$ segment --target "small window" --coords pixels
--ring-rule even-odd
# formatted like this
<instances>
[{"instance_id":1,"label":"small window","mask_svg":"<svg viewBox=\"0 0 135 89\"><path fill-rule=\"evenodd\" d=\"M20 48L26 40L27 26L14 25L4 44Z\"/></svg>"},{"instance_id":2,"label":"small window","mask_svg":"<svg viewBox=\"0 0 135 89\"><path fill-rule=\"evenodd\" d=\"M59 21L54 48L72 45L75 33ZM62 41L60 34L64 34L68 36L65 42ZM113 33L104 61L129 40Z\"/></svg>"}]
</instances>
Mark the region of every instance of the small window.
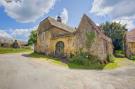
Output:
<instances>
[{"instance_id":1,"label":"small window","mask_svg":"<svg viewBox=\"0 0 135 89\"><path fill-rule=\"evenodd\" d=\"M41 41L45 40L45 32L42 32L40 35L40 40L43 40Z\"/></svg>"},{"instance_id":2,"label":"small window","mask_svg":"<svg viewBox=\"0 0 135 89\"><path fill-rule=\"evenodd\" d=\"M107 53L107 49L108 49L106 40L103 40L104 49L104 53Z\"/></svg>"},{"instance_id":3,"label":"small window","mask_svg":"<svg viewBox=\"0 0 135 89\"><path fill-rule=\"evenodd\" d=\"M43 31L42 36L43 34L42 39L45 40L45 32L44 33Z\"/></svg>"}]
</instances>

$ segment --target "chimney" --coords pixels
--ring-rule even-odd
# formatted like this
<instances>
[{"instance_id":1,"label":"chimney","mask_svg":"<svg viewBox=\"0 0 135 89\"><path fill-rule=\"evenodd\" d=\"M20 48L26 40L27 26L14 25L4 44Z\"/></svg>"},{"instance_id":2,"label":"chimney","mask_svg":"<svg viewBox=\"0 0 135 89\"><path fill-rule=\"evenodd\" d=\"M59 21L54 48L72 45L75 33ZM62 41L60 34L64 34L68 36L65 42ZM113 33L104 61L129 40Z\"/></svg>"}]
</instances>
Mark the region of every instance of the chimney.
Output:
<instances>
[{"instance_id":1,"label":"chimney","mask_svg":"<svg viewBox=\"0 0 135 89\"><path fill-rule=\"evenodd\" d=\"M62 20L60 16L58 16L57 19L58 22L62 22Z\"/></svg>"}]
</instances>

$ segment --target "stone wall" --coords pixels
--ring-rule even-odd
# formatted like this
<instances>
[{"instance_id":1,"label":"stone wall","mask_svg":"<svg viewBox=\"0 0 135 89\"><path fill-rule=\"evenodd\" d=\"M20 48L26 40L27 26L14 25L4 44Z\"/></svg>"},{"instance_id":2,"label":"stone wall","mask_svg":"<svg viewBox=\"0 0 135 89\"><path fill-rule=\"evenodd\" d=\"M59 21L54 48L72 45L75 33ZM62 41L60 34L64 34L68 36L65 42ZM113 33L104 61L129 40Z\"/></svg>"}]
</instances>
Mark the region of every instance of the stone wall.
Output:
<instances>
[{"instance_id":1,"label":"stone wall","mask_svg":"<svg viewBox=\"0 0 135 89\"><path fill-rule=\"evenodd\" d=\"M131 55L135 55L135 42L129 42L127 43L126 44L126 56L129 57Z\"/></svg>"},{"instance_id":2,"label":"stone wall","mask_svg":"<svg viewBox=\"0 0 135 89\"><path fill-rule=\"evenodd\" d=\"M58 28L54 26L50 26L50 25L46 20L41 22L38 29L37 44L35 46L35 51L41 53L43 53L47 55L54 55L55 53L56 46L57 42L62 41L64 44L64 54L65 56L69 56L71 54L75 54L75 53L80 51L81 48L84 51L82 52L87 52L94 55L99 57L100 60L106 60L108 55L111 54L112 54L113 50L112 41L104 35L103 34L99 29L97 30L96 26L88 17L84 15L81 21L79 26L75 32L73 33L71 33L62 29ZM87 48L86 45L86 39L87 41L86 34L86 33L90 32L95 32L96 37L95 38L94 42L92 44L91 48Z\"/></svg>"},{"instance_id":3,"label":"stone wall","mask_svg":"<svg viewBox=\"0 0 135 89\"><path fill-rule=\"evenodd\" d=\"M76 33L76 46L79 51L79 49L83 49L83 51L85 51L93 55L98 56L100 60L106 60L108 55L111 54L112 54L113 50L112 46L112 42L107 40L108 39L105 39L103 38L101 33L98 32L94 26L97 26L86 16L85 15L82 19L80 24ZM87 48L86 46L86 42L87 38L86 37L86 33L87 33L90 32L95 32L96 35L95 40L92 44L91 48Z\"/></svg>"},{"instance_id":4,"label":"stone wall","mask_svg":"<svg viewBox=\"0 0 135 89\"><path fill-rule=\"evenodd\" d=\"M66 33L69 34L66 32L57 28L51 28L50 30L41 32L37 37L37 44L35 46L35 51L39 53L43 53L47 55L55 55L56 43L60 41L64 42L64 54L68 56L72 53L74 53L75 50L74 35L70 35L72 34L66 36ZM64 34L65 36L61 35Z\"/></svg>"}]
</instances>

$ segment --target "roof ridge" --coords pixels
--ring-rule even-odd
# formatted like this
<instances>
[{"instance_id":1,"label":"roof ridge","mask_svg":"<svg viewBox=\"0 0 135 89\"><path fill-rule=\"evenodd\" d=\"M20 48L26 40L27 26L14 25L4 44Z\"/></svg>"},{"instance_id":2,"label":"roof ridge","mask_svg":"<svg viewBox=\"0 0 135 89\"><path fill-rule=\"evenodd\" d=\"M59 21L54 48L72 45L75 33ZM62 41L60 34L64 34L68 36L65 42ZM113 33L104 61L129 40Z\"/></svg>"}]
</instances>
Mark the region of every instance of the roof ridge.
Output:
<instances>
[{"instance_id":1,"label":"roof ridge","mask_svg":"<svg viewBox=\"0 0 135 89\"><path fill-rule=\"evenodd\" d=\"M97 31L102 37L102 38L107 40L110 41L111 39L103 33L100 29L94 22L90 17L85 14L84 14L82 18L82 21L85 17L87 19L88 23L92 25L95 31Z\"/></svg>"},{"instance_id":2,"label":"roof ridge","mask_svg":"<svg viewBox=\"0 0 135 89\"><path fill-rule=\"evenodd\" d=\"M59 22L53 18L49 16L46 18L49 20L50 24L56 27L58 27L69 32L74 32L76 30L74 28L63 23Z\"/></svg>"}]
</instances>

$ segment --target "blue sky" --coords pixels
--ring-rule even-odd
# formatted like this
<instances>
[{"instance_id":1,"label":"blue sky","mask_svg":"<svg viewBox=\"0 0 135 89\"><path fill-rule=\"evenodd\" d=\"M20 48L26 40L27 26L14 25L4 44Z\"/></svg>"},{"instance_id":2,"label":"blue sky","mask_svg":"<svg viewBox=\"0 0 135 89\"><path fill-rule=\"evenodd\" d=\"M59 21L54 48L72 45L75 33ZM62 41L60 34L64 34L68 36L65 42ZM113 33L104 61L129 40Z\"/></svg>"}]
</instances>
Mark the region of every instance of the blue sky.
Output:
<instances>
[{"instance_id":1,"label":"blue sky","mask_svg":"<svg viewBox=\"0 0 135 89\"><path fill-rule=\"evenodd\" d=\"M135 4L135 0L1 0L0 3L0 36L4 36L11 37L16 38L14 39L25 40L25 42L28 38L28 36L32 29L36 29L36 28L40 22L41 21L47 17L50 16L54 17L54 18L59 15L63 18L63 23L73 27L77 27L80 21L82 16L84 13L88 15L97 25L106 21L112 21L121 22L121 24L127 24L127 28L130 29L134 28L135 22L134 24L135 13L134 8L135 10L134 2ZM11 1L12 2L7 2L7 1Z\"/></svg>"}]
</instances>

